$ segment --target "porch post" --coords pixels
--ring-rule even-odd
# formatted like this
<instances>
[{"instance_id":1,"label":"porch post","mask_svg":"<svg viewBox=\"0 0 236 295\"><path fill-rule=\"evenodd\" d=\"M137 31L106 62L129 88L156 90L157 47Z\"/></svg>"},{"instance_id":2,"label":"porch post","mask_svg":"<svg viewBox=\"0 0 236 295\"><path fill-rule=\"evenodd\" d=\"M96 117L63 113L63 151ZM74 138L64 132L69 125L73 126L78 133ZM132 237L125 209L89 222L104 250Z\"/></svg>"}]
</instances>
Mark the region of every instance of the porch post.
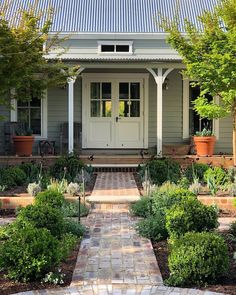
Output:
<instances>
[{"instance_id":1,"label":"porch post","mask_svg":"<svg viewBox=\"0 0 236 295\"><path fill-rule=\"evenodd\" d=\"M163 89L162 87L163 83L162 68L158 68L158 74L156 78L157 90L157 156L162 156L162 151L163 133L163 93Z\"/></svg>"},{"instance_id":2,"label":"porch post","mask_svg":"<svg viewBox=\"0 0 236 295\"><path fill-rule=\"evenodd\" d=\"M72 153L74 149L74 84L76 80L76 77L71 77L67 79L68 87L68 153Z\"/></svg>"}]
</instances>

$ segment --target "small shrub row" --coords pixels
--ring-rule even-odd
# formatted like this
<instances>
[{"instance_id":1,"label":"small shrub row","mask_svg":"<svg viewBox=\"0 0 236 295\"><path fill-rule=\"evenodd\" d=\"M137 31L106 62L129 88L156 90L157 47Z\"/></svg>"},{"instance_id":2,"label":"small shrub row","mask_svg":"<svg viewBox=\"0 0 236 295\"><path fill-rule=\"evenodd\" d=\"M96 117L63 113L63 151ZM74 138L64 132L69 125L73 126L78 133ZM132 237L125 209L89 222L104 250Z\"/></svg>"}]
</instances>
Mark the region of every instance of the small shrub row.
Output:
<instances>
[{"instance_id":1,"label":"small shrub row","mask_svg":"<svg viewBox=\"0 0 236 295\"><path fill-rule=\"evenodd\" d=\"M0 234L1 241L0 246L0 268L6 271L9 278L25 282L43 278L47 272L52 270L64 259L65 259L75 245L78 239L83 235L84 231L83 226L75 221L66 218L63 212L62 208L65 203L64 196L56 191L49 190L37 195L35 201L35 205L30 205L21 209L15 222L5 228L4 232Z\"/></svg>"}]
</instances>

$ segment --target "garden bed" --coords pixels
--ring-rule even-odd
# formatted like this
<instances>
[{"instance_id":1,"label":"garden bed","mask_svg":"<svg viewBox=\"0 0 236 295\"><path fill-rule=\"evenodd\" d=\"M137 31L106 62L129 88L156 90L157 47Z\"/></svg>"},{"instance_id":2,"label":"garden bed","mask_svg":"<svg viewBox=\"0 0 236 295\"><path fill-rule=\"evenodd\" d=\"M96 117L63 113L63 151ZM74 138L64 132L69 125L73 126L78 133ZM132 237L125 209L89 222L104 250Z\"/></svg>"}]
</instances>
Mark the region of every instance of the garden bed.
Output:
<instances>
[{"instance_id":1,"label":"garden bed","mask_svg":"<svg viewBox=\"0 0 236 295\"><path fill-rule=\"evenodd\" d=\"M201 289L204 289L216 292L234 295L236 294L236 260L234 260L233 255L236 250L236 241L234 242L230 241L229 237L230 236L226 233L221 234L224 236L228 246L229 251L230 263L230 268L226 276L222 277L223 278L214 285L209 285ZM153 243L153 247L162 276L164 280L168 278L170 274L168 266L168 255L169 253L167 241L165 240L166 241L154 242ZM192 288L196 288L196 286L187 286Z\"/></svg>"},{"instance_id":2,"label":"garden bed","mask_svg":"<svg viewBox=\"0 0 236 295\"><path fill-rule=\"evenodd\" d=\"M65 274L64 280L64 284L58 286L58 285L49 284L39 282L35 282L25 283L15 282L6 278L5 279L5 274L4 272L0 272L0 285L1 295L5 295L32 290L45 289L49 289L69 286L72 280L72 277L76 262L80 246L80 242L79 242L71 253L69 257L63 262L60 265L61 272Z\"/></svg>"}]
</instances>

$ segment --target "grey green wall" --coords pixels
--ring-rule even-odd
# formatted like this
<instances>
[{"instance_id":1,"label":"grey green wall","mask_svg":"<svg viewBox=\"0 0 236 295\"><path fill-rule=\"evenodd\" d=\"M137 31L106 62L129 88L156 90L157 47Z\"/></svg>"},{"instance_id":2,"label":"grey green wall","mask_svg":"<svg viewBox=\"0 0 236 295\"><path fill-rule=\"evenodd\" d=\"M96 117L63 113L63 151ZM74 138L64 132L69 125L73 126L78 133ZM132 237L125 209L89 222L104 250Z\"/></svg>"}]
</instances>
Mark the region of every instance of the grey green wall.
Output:
<instances>
[{"instance_id":1,"label":"grey green wall","mask_svg":"<svg viewBox=\"0 0 236 295\"><path fill-rule=\"evenodd\" d=\"M182 77L176 69L168 77L168 90L163 90L163 143L165 144L170 143L171 144L183 142L182 137L183 122L182 115ZM56 149L58 153L60 149L60 126L62 123L67 121L68 115L67 88L64 89L57 87L48 90L48 140L56 140ZM157 112L156 101L157 93L156 84L152 76L150 74L149 83L149 122L148 139L150 148L154 148L156 144L156 133L157 123L156 116ZM232 135L232 121L229 117L224 119L220 120L220 138L217 143L215 153L232 153L232 147L231 141ZM75 122L82 122L82 82L81 78L78 78L75 84L75 94L74 117ZM4 154L3 143L4 136L3 127L4 122L0 120L0 153ZM0 115L5 115L8 122L10 119L10 112L0 106ZM89 70L89 72L125 72L122 70L99 70ZM147 72L144 70L131 70L134 72ZM37 143L35 143L35 153L37 150ZM132 71L125 70L126 73Z\"/></svg>"}]
</instances>

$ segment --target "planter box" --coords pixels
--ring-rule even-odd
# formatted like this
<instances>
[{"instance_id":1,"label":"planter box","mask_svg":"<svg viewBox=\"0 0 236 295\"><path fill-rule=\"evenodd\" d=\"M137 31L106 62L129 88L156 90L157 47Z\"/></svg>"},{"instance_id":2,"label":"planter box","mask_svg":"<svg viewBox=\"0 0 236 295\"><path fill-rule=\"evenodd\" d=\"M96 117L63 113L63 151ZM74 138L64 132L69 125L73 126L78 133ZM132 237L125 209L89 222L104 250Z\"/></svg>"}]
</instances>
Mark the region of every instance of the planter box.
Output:
<instances>
[{"instance_id":1,"label":"planter box","mask_svg":"<svg viewBox=\"0 0 236 295\"><path fill-rule=\"evenodd\" d=\"M203 204L211 206L210 205L216 204L220 209L233 211L236 212L236 208L233 203L233 199L234 201L235 197L223 196L225 197L217 197L219 196L213 197L208 195L206 196L198 196L198 198Z\"/></svg>"},{"instance_id":2,"label":"planter box","mask_svg":"<svg viewBox=\"0 0 236 295\"><path fill-rule=\"evenodd\" d=\"M15 209L18 207L25 207L29 205L34 203L34 197L30 196L29 194L25 193L26 194L21 194L10 196L0 196L0 201L2 205L1 208L4 209ZM67 200L71 202L74 202L79 198L66 195L65 196L66 200Z\"/></svg>"}]
</instances>

